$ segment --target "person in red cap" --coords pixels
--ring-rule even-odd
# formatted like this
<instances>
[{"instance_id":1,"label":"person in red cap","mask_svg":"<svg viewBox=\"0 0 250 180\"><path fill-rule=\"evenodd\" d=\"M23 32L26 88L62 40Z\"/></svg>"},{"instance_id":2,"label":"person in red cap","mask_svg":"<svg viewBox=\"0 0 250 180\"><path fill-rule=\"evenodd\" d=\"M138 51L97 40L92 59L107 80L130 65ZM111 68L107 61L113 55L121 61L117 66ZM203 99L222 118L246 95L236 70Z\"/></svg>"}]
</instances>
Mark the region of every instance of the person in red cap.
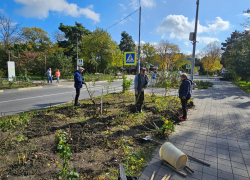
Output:
<instances>
[{"instance_id":1,"label":"person in red cap","mask_svg":"<svg viewBox=\"0 0 250 180\"><path fill-rule=\"evenodd\" d=\"M186 121L187 119L187 102L191 97L191 89L192 81L188 79L187 78L187 74L185 73L184 72L181 76L182 83L181 83L179 91L179 97L181 100L183 115L184 116L180 116L180 120L182 121Z\"/></svg>"}]
</instances>

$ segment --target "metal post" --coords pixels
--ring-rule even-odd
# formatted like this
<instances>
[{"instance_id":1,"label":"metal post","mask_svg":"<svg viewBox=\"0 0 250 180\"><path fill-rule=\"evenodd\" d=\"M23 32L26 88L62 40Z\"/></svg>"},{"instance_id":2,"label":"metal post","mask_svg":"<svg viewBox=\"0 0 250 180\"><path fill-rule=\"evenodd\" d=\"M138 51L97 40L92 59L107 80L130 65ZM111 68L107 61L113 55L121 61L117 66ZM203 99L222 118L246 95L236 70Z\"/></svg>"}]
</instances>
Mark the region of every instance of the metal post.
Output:
<instances>
[{"instance_id":1,"label":"metal post","mask_svg":"<svg viewBox=\"0 0 250 180\"><path fill-rule=\"evenodd\" d=\"M77 63L76 64L78 63L78 35L77 38L77 61L76 59ZM78 71L78 65L76 65L76 71L77 69Z\"/></svg>"},{"instance_id":2,"label":"metal post","mask_svg":"<svg viewBox=\"0 0 250 180\"><path fill-rule=\"evenodd\" d=\"M199 0L197 0L196 4L197 4L196 14L195 27L194 35L193 46L192 62L191 69L191 80L193 80L194 73L195 59L196 42L197 34L197 28L198 18L199 4Z\"/></svg>"},{"instance_id":3,"label":"metal post","mask_svg":"<svg viewBox=\"0 0 250 180\"><path fill-rule=\"evenodd\" d=\"M139 39L138 54L138 61L137 70L137 74L139 74L140 70L140 38L141 24L141 7L140 5L139 18Z\"/></svg>"},{"instance_id":4,"label":"metal post","mask_svg":"<svg viewBox=\"0 0 250 180\"><path fill-rule=\"evenodd\" d=\"M103 105L102 101L103 93L103 89L102 89L101 102L101 115L102 113L102 105Z\"/></svg>"}]
</instances>

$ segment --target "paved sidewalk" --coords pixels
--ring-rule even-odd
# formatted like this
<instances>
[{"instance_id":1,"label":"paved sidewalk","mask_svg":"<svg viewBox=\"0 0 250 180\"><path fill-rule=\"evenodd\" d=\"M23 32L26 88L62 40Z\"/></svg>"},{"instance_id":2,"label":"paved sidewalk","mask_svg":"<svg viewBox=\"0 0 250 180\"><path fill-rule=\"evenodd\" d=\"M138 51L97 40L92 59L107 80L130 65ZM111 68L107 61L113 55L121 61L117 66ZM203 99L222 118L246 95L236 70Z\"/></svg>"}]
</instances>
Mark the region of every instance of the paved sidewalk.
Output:
<instances>
[{"instance_id":1,"label":"paved sidewalk","mask_svg":"<svg viewBox=\"0 0 250 180\"><path fill-rule=\"evenodd\" d=\"M139 180L149 180L154 170L157 172L154 180L161 180L164 175L172 173L172 180L249 180L250 174L250 96L229 82L211 80L214 84L214 89L195 91L193 95L195 104L195 109L189 110L188 115L189 120L176 126L176 132L170 137L170 141L177 147L187 154L188 154L208 162L212 165L208 167L194 161L189 160L188 165L195 170L195 174L190 174L185 171L189 175L185 179L160 163L161 158L159 157L158 148L155 152L152 160L144 170Z\"/></svg>"}]
</instances>

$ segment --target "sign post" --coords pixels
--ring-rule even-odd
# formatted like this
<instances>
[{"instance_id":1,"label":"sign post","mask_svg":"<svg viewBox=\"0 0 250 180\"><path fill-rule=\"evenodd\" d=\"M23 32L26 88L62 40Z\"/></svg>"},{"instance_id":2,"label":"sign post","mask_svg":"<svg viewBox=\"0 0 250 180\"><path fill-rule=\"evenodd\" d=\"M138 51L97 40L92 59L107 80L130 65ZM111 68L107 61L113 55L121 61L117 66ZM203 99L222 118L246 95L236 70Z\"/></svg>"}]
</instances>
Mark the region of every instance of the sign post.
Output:
<instances>
[{"instance_id":1,"label":"sign post","mask_svg":"<svg viewBox=\"0 0 250 180\"><path fill-rule=\"evenodd\" d=\"M13 61L7 61L8 71L8 81L13 81L13 79L15 76L15 62Z\"/></svg>"},{"instance_id":2,"label":"sign post","mask_svg":"<svg viewBox=\"0 0 250 180\"><path fill-rule=\"evenodd\" d=\"M124 65L136 65L136 52L124 52Z\"/></svg>"},{"instance_id":3,"label":"sign post","mask_svg":"<svg viewBox=\"0 0 250 180\"><path fill-rule=\"evenodd\" d=\"M77 64L79 66L83 66L83 59L78 59Z\"/></svg>"}]
</instances>

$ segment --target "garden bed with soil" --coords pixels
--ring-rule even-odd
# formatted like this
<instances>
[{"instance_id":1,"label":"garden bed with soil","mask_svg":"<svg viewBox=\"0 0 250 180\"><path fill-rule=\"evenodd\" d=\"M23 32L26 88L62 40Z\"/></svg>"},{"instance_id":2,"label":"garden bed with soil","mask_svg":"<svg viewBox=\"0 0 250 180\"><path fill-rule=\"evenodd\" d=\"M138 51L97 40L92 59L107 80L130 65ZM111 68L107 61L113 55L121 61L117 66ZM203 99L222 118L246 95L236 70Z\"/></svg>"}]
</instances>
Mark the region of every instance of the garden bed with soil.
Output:
<instances>
[{"instance_id":1,"label":"garden bed with soil","mask_svg":"<svg viewBox=\"0 0 250 180\"><path fill-rule=\"evenodd\" d=\"M111 94L103 96L103 112L101 115L100 104L100 97L95 98L96 106L89 99L79 102L83 105L80 107L74 107L72 103L52 107L20 114L3 117L0 118L0 130L1 134L0 147L0 179L16 180L45 179L58 179L58 174L61 170L60 164L63 164L62 158L58 157L60 153L58 146L59 141L55 138L56 133L64 131L67 132L66 141L72 153L69 163L69 169L72 170L74 166L79 175L79 179L85 179L89 180L98 179L108 180L117 179L119 174L119 163L123 163L127 175L134 176L138 176L141 171L145 166L147 160L150 160L152 153L156 145L148 143L141 143L140 138L146 135L152 135L156 138L163 138L167 137L172 133L173 123L177 123L181 110L180 103L178 98L170 97L162 97L145 95L144 112L140 114L134 113L134 97L132 93L118 94Z\"/></svg>"}]
</instances>

